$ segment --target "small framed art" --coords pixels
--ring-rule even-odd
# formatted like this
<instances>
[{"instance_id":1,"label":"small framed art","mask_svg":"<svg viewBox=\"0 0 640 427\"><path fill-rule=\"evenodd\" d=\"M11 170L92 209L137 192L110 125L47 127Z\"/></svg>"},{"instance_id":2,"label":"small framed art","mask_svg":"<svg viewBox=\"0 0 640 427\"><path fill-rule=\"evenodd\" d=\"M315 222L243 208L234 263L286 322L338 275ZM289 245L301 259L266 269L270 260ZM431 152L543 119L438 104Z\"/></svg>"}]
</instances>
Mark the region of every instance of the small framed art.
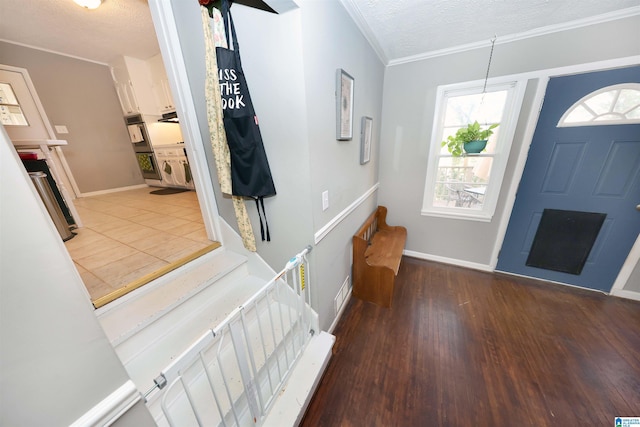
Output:
<instances>
[{"instance_id":1,"label":"small framed art","mask_svg":"<svg viewBox=\"0 0 640 427\"><path fill-rule=\"evenodd\" d=\"M371 148L372 132L372 118L364 116L361 121L361 141L360 160L360 164L365 164L370 161Z\"/></svg>"},{"instance_id":2,"label":"small framed art","mask_svg":"<svg viewBox=\"0 0 640 427\"><path fill-rule=\"evenodd\" d=\"M336 138L338 140L351 140L353 137L353 109L354 87L354 78L341 69L337 69L336 93L337 115Z\"/></svg>"}]
</instances>

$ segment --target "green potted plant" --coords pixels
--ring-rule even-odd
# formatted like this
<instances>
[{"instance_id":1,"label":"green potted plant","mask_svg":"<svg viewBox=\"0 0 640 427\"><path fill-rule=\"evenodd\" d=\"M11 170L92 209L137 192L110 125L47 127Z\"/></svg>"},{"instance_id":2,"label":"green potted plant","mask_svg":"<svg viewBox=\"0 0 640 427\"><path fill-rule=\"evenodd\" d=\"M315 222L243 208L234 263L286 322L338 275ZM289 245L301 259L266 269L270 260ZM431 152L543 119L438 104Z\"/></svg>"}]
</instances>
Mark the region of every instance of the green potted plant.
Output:
<instances>
[{"instance_id":1,"label":"green potted plant","mask_svg":"<svg viewBox=\"0 0 640 427\"><path fill-rule=\"evenodd\" d=\"M493 129L497 127L499 124L490 125L487 129L481 129L481 125L477 121L457 130L456 135L452 135L440 143L442 147L447 146L448 151L455 157L463 156L463 152L471 154L476 154L481 152L485 149L488 139L493 133Z\"/></svg>"}]
</instances>

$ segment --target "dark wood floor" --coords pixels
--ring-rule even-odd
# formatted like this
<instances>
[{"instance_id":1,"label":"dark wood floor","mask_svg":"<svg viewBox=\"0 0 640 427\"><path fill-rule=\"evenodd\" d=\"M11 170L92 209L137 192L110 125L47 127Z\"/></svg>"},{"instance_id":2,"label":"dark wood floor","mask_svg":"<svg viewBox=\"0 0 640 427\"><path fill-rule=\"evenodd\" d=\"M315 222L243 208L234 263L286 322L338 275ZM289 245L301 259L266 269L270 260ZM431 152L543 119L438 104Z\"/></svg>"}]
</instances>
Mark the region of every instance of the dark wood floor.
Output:
<instances>
[{"instance_id":1,"label":"dark wood floor","mask_svg":"<svg viewBox=\"0 0 640 427\"><path fill-rule=\"evenodd\" d=\"M405 257L398 276L392 309L386 309L352 298L334 333L337 338L332 359L301 426L613 426L615 416L640 416L640 302L621 299L594 292L504 275L479 272Z\"/></svg>"}]
</instances>

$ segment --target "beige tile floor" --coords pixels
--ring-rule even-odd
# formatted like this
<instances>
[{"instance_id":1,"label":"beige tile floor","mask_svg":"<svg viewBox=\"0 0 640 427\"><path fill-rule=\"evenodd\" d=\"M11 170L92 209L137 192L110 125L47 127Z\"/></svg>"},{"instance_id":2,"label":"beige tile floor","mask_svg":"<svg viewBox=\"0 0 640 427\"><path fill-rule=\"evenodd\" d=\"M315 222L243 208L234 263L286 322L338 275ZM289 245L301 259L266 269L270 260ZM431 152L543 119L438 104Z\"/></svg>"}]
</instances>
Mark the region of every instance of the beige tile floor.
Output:
<instances>
[{"instance_id":1,"label":"beige tile floor","mask_svg":"<svg viewBox=\"0 0 640 427\"><path fill-rule=\"evenodd\" d=\"M65 243L93 301L162 268L211 244L207 237L195 190L169 195L155 195L150 193L158 188L144 188L76 199L74 202L84 226L76 231L77 235Z\"/></svg>"}]
</instances>

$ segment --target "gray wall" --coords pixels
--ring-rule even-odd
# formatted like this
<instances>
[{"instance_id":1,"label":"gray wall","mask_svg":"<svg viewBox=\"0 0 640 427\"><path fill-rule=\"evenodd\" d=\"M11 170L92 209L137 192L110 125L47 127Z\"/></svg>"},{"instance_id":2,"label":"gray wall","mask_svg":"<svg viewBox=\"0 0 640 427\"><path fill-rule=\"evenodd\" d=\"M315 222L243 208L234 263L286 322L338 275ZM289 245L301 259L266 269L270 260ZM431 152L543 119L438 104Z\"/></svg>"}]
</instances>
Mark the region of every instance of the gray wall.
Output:
<instances>
[{"instance_id":1,"label":"gray wall","mask_svg":"<svg viewBox=\"0 0 640 427\"><path fill-rule=\"evenodd\" d=\"M346 12L340 2L335 0L321 2L306 0L298 1L299 9L277 15L234 4L232 11L239 39L242 62L260 124L263 139L278 195L264 200L272 238L270 243L260 243L258 217L253 203L247 203L258 241L258 253L276 270L281 270L289 257L313 242L315 232L350 205L377 182L379 127L381 122L382 94L384 67ZM321 242L313 252L314 307L319 311L322 326L325 330L334 320L333 299L346 276L350 275L350 237L375 206L375 195L333 231L334 236ZM206 146L209 136L205 113L204 84L204 49L198 4L185 4L178 0L173 0L174 12L201 131ZM335 77L337 68L345 68L355 79L354 140L341 142L335 139ZM360 139L360 118L363 114L374 118L374 140L371 162L364 166L359 165ZM220 212L224 219L235 227L235 219L230 200L221 195L216 184L216 198ZM331 208L322 212L321 191L329 190ZM209 169L214 171L212 155L208 153Z\"/></svg>"},{"instance_id":2,"label":"gray wall","mask_svg":"<svg viewBox=\"0 0 640 427\"><path fill-rule=\"evenodd\" d=\"M50 122L52 125L64 125L69 129L69 134L57 134L58 139L66 139L69 144L62 149L81 193L112 189L140 184L144 183L136 161L128 136L110 72L107 66L8 43L0 42L0 63L27 69Z\"/></svg>"},{"instance_id":3,"label":"gray wall","mask_svg":"<svg viewBox=\"0 0 640 427\"><path fill-rule=\"evenodd\" d=\"M377 183L380 158L378 154L380 142L379 131L382 115L382 91L384 79L384 66L339 1L321 1L308 0L299 2L302 13L302 31L304 55L304 75L307 94L306 110L307 114L310 160L308 166L311 179L310 191L306 196L310 198L313 210L313 233L321 229ZM351 277L352 236L377 205L377 191L334 229L317 245L313 268L318 277L314 283L315 307L320 315L321 327L326 330L335 318L334 298L347 276ZM336 71L340 67L354 78L353 140L348 141L336 141ZM360 133L362 116L373 117L371 162L360 166ZM329 191L329 207L326 211L322 210L322 191Z\"/></svg>"},{"instance_id":4,"label":"gray wall","mask_svg":"<svg viewBox=\"0 0 640 427\"><path fill-rule=\"evenodd\" d=\"M0 360L0 426L58 426L69 425L130 379L96 318L87 292L48 215L21 165L4 129L0 127L0 182L2 186L0 208L0 331L2 350ZM135 422L126 423L124 419L120 425L153 425L148 410L136 410Z\"/></svg>"},{"instance_id":5,"label":"gray wall","mask_svg":"<svg viewBox=\"0 0 640 427\"><path fill-rule=\"evenodd\" d=\"M506 193L511 185L518 152L524 143L522 139L527 111L531 111L532 91L535 81L529 81L528 93L516 134L495 216L489 223L422 216L421 211L437 86L442 85L484 79L490 47L388 67L385 78L380 158L387 160L380 162L380 203L389 207L389 223L405 225L408 229L407 249L432 257L442 257L489 266L492 249L498 237L499 220L505 215ZM612 59L640 54L639 33L640 17L635 17L571 30L495 46L491 68L492 77Z\"/></svg>"}]
</instances>

